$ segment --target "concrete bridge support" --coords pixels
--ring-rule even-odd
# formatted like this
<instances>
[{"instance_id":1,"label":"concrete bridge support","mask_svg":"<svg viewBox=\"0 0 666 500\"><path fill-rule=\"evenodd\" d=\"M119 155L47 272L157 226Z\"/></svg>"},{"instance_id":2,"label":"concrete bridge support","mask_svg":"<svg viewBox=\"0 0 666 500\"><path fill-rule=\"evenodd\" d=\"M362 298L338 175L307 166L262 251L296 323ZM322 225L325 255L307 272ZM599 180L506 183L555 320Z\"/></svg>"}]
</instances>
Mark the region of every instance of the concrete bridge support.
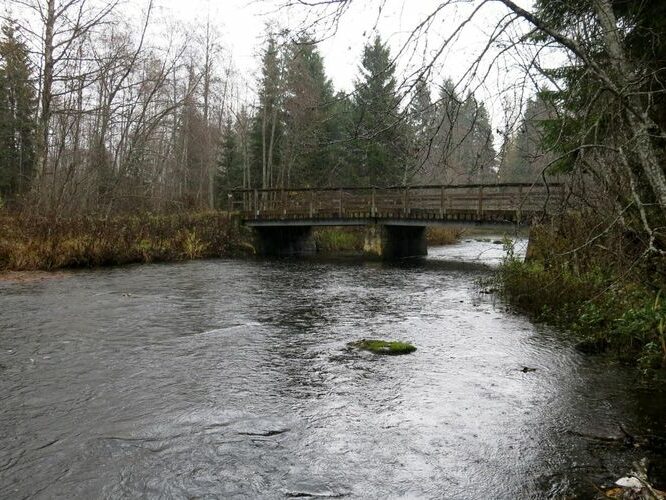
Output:
<instances>
[{"instance_id":1,"label":"concrete bridge support","mask_svg":"<svg viewBox=\"0 0 666 500\"><path fill-rule=\"evenodd\" d=\"M307 256L316 254L316 247L311 226L271 226L269 227L255 227L255 246L259 255L266 256Z\"/></svg>"},{"instance_id":2,"label":"concrete bridge support","mask_svg":"<svg viewBox=\"0 0 666 500\"><path fill-rule=\"evenodd\" d=\"M384 259L393 259L409 257L423 256L427 255L426 226L395 225L373 224L367 227L364 244L364 253Z\"/></svg>"}]
</instances>

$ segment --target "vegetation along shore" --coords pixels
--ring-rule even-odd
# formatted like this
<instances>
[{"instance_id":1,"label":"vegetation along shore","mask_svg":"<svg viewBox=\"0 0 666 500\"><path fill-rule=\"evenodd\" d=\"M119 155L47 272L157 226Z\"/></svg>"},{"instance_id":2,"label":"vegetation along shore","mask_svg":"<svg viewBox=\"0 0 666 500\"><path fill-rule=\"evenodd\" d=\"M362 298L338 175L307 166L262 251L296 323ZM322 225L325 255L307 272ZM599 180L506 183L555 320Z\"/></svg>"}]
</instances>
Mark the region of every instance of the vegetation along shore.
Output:
<instances>
[{"instance_id":1,"label":"vegetation along shore","mask_svg":"<svg viewBox=\"0 0 666 500\"><path fill-rule=\"evenodd\" d=\"M65 268L88 267L153 262L185 260L212 257L228 257L252 252L247 231L233 221L231 215L221 212L208 212L165 215L140 214L108 217L80 216L65 218L54 218L30 216L0 216L0 271L52 270Z\"/></svg>"},{"instance_id":2,"label":"vegetation along shore","mask_svg":"<svg viewBox=\"0 0 666 500\"><path fill-rule=\"evenodd\" d=\"M627 241L627 236L617 231L608 233L593 245L587 245L586 227L578 216L559 224L532 228L530 246L526 260L515 258L510 244L506 260L495 277L498 290L511 304L535 318L568 329L578 338L577 349L590 354L608 353L622 361L636 366L646 375L662 374L666 364L666 300L663 279L666 263L662 260L641 258L640 247Z\"/></svg>"}]
</instances>

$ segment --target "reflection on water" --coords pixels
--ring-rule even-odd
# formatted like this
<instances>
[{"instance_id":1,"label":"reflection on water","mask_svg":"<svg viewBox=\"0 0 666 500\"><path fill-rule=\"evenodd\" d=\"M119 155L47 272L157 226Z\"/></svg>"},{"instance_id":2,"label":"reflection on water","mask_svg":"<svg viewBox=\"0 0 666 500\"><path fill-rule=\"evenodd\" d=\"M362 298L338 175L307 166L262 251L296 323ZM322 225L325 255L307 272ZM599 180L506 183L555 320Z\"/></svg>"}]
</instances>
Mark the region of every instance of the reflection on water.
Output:
<instances>
[{"instance_id":1,"label":"reflection on water","mask_svg":"<svg viewBox=\"0 0 666 500\"><path fill-rule=\"evenodd\" d=\"M623 475L643 450L599 438L617 437L621 428L664 433L663 396L648 398L631 383L631 373L579 355L565 338L508 311L491 295L479 294L476 283L502 256L502 244L473 240L432 250L430 259L396 264L284 260L270 261L206 261L77 272L52 282L0 284L0 497L81 498L155 496L179 497L283 497L290 495L373 497L517 498L554 496L587 488L587 478L595 482ZM348 342L368 336L411 341L419 350L405 357L379 357L346 349Z\"/></svg>"}]
</instances>

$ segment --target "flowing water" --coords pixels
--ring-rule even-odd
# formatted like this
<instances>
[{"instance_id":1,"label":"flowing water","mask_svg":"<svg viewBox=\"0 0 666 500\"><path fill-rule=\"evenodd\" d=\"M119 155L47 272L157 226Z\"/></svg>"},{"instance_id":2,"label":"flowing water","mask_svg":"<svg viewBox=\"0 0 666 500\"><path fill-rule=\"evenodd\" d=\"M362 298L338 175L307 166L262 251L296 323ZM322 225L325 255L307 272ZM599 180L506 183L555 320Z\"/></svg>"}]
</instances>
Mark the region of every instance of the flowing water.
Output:
<instances>
[{"instance_id":1,"label":"flowing water","mask_svg":"<svg viewBox=\"0 0 666 500\"><path fill-rule=\"evenodd\" d=\"M646 456L659 463L665 457L625 442L621 427L630 433L666 434L665 396L637 386L632 371L577 353L568 337L511 312L492 294L481 292L478 282L502 256L501 244L469 240L453 246L431 249L429 259L390 264L373 262L280 260L268 261L215 260L73 272L42 281L0 284L0 498L282 498L292 496L344 496L352 498L537 498L592 494L590 483L607 482L629 472L633 460ZM347 348L350 341L373 337L411 341L419 349L409 356L377 356Z\"/></svg>"}]
</instances>

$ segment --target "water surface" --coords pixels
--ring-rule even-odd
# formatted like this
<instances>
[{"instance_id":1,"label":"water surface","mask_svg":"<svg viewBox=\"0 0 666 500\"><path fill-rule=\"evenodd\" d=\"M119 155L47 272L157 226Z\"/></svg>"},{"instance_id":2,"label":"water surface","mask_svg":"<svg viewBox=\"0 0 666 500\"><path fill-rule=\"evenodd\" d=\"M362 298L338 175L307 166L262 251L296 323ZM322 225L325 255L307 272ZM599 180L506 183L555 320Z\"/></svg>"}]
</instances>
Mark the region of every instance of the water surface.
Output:
<instances>
[{"instance_id":1,"label":"water surface","mask_svg":"<svg viewBox=\"0 0 666 500\"><path fill-rule=\"evenodd\" d=\"M339 496L371 498L538 498L590 492L588 480L599 483L627 474L633 460L648 455L654 460L664 459L622 442L620 426L632 432L666 433L662 396L638 387L630 371L578 353L566 336L511 312L494 295L481 293L478 282L501 257L501 245L471 239L455 246L432 249L429 259L394 264L287 260L263 261L216 260L74 272L61 278L31 283L0 283L0 498L131 498L139 496L185 498L282 498L290 496ZM385 357L347 349L349 341L374 337L410 341L419 349L409 356Z\"/></svg>"}]
</instances>

